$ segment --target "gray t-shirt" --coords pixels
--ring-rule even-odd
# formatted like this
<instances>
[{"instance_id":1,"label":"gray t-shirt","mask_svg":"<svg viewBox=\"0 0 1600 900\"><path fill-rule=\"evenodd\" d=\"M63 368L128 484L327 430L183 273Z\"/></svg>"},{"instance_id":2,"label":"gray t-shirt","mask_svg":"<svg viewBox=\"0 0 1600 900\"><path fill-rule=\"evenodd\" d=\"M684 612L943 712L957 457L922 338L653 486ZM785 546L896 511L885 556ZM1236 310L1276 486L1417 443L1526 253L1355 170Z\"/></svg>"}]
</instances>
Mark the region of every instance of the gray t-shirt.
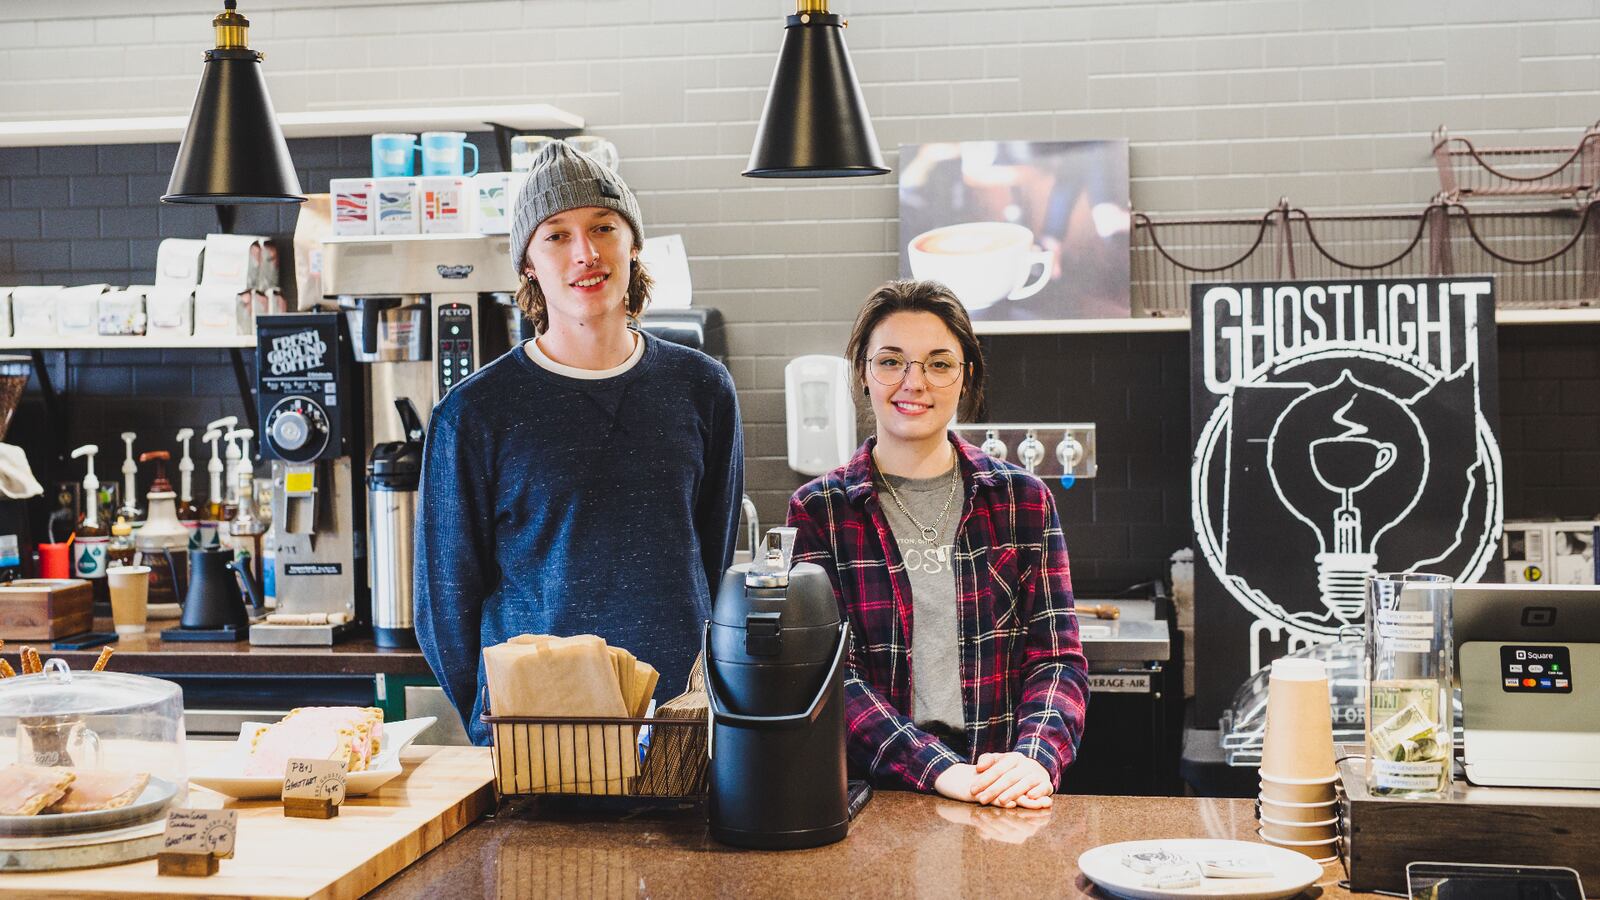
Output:
<instances>
[{"instance_id":1,"label":"gray t-shirt","mask_svg":"<svg viewBox=\"0 0 1600 900\"><path fill-rule=\"evenodd\" d=\"M937 724L960 733L965 727L961 690L957 590L952 562L953 546L964 500L958 481L952 500L953 473L949 471L928 479L910 479L878 473L879 501L908 572L912 595L912 721L922 728ZM931 545L895 501L882 480L887 479L916 520L924 525L937 527L938 533ZM949 511L939 518L949 499Z\"/></svg>"}]
</instances>

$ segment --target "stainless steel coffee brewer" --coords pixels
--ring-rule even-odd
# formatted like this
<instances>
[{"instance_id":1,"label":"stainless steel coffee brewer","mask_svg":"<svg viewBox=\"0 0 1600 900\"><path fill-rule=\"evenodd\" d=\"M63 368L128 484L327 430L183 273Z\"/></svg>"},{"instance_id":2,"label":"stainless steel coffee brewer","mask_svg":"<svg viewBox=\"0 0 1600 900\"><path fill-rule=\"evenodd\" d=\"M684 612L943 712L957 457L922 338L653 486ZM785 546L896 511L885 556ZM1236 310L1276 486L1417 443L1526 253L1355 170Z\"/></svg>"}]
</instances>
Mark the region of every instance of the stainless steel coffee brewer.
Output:
<instances>
[{"instance_id":1,"label":"stainless steel coffee brewer","mask_svg":"<svg viewBox=\"0 0 1600 900\"><path fill-rule=\"evenodd\" d=\"M502 353L517 339L515 334L508 335L505 308L517 286L515 272L509 264L509 236L472 234L380 237L337 237L324 240L321 284L326 297L346 315L356 360L365 369L368 446L407 439L391 412L397 399L410 399L425 426L435 405L453 386Z\"/></svg>"},{"instance_id":2,"label":"stainless steel coffee brewer","mask_svg":"<svg viewBox=\"0 0 1600 900\"><path fill-rule=\"evenodd\" d=\"M712 726L708 816L711 836L725 844L756 849L797 849L837 842L848 834L851 796L847 787L843 682L849 634L825 571L814 563L791 564L795 529L778 527L768 533L764 549L752 563L735 565L724 575L705 637L706 679Z\"/></svg>"},{"instance_id":3,"label":"stainless steel coffee brewer","mask_svg":"<svg viewBox=\"0 0 1600 900\"><path fill-rule=\"evenodd\" d=\"M270 460L273 484L272 519L276 533L275 577L278 621L251 626L249 637L252 645L331 645L369 615L364 545L365 494L353 470L352 457L365 451L359 382L344 316L334 313L305 313L257 317L257 394L263 458Z\"/></svg>"}]
</instances>

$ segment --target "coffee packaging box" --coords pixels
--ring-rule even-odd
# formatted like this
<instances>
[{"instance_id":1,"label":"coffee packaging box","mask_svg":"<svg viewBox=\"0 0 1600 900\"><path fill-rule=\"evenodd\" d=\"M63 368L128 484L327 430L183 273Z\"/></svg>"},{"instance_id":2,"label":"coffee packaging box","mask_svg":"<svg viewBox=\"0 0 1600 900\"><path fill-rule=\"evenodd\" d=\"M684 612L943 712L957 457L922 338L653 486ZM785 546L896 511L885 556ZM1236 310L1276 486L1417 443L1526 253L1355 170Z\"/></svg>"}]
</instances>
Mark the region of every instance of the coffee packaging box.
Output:
<instances>
[{"instance_id":1,"label":"coffee packaging box","mask_svg":"<svg viewBox=\"0 0 1600 900\"><path fill-rule=\"evenodd\" d=\"M1548 523L1531 521L1507 521L1503 527L1502 542L1502 553L1506 583L1545 583L1549 581L1550 561L1548 557L1549 533Z\"/></svg>"},{"instance_id":2,"label":"coffee packaging box","mask_svg":"<svg viewBox=\"0 0 1600 900\"><path fill-rule=\"evenodd\" d=\"M467 232L469 211L469 182L464 176L429 176L417 179L422 213L421 232L427 234L454 234Z\"/></svg>"},{"instance_id":3,"label":"coffee packaging box","mask_svg":"<svg viewBox=\"0 0 1600 900\"><path fill-rule=\"evenodd\" d=\"M201 280L206 241L198 239L166 238L158 245L155 284L159 286L184 287L192 290Z\"/></svg>"},{"instance_id":4,"label":"coffee packaging box","mask_svg":"<svg viewBox=\"0 0 1600 900\"><path fill-rule=\"evenodd\" d=\"M1551 581L1556 584L1569 585L1592 585L1596 583L1595 547L1598 527L1594 521L1559 521L1550 524L1550 535Z\"/></svg>"},{"instance_id":5,"label":"coffee packaging box","mask_svg":"<svg viewBox=\"0 0 1600 900\"><path fill-rule=\"evenodd\" d=\"M195 291L194 336L226 336L247 335L253 333L252 300L253 292L223 285L202 285Z\"/></svg>"},{"instance_id":6,"label":"coffee packaging box","mask_svg":"<svg viewBox=\"0 0 1600 900\"><path fill-rule=\"evenodd\" d=\"M9 287L0 287L0 338L10 338L13 332L11 305L11 294L13 289Z\"/></svg>"},{"instance_id":7,"label":"coffee packaging box","mask_svg":"<svg viewBox=\"0 0 1600 900\"><path fill-rule=\"evenodd\" d=\"M125 289L109 291L99 297L97 324L97 333L102 336L133 336L145 334L147 322L146 309L146 286L131 286Z\"/></svg>"},{"instance_id":8,"label":"coffee packaging box","mask_svg":"<svg viewBox=\"0 0 1600 900\"><path fill-rule=\"evenodd\" d=\"M100 298L110 288L105 283L64 288L58 294L56 300L56 333L63 337L83 337L96 335Z\"/></svg>"},{"instance_id":9,"label":"coffee packaging box","mask_svg":"<svg viewBox=\"0 0 1600 900\"><path fill-rule=\"evenodd\" d=\"M332 234L340 236L360 236L376 234L376 202L374 180L370 178L336 178L329 181L332 215Z\"/></svg>"},{"instance_id":10,"label":"coffee packaging box","mask_svg":"<svg viewBox=\"0 0 1600 900\"><path fill-rule=\"evenodd\" d=\"M193 335L194 289L180 286L154 286L146 294L147 335L154 337L187 337Z\"/></svg>"},{"instance_id":11,"label":"coffee packaging box","mask_svg":"<svg viewBox=\"0 0 1600 900\"><path fill-rule=\"evenodd\" d=\"M509 207L510 201L509 189L511 173L479 173L470 179L469 193L473 199L470 221L470 230L483 234L507 234L510 229Z\"/></svg>"},{"instance_id":12,"label":"coffee packaging box","mask_svg":"<svg viewBox=\"0 0 1600 900\"><path fill-rule=\"evenodd\" d=\"M377 206L375 233L381 235L399 235L420 233L421 209L417 178L374 178Z\"/></svg>"},{"instance_id":13,"label":"coffee packaging box","mask_svg":"<svg viewBox=\"0 0 1600 900\"><path fill-rule=\"evenodd\" d=\"M262 269L275 262L275 256L270 258L264 246L267 238L255 235L209 234L205 241L205 263L200 285L211 287L230 287L242 292L255 289L267 281ZM271 283L277 284L274 276Z\"/></svg>"},{"instance_id":14,"label":"coffee packaging box","mask_svg":"<svg viewBox=\"0 0 1600 900\"><path fill-rule=\"evenodd\" d=\"M55 337L57 333L56 317L58 296L63 290L62 285L48 286L21 286L11 289L13 335L17 338Z\"/></svg>"}]
</instances>

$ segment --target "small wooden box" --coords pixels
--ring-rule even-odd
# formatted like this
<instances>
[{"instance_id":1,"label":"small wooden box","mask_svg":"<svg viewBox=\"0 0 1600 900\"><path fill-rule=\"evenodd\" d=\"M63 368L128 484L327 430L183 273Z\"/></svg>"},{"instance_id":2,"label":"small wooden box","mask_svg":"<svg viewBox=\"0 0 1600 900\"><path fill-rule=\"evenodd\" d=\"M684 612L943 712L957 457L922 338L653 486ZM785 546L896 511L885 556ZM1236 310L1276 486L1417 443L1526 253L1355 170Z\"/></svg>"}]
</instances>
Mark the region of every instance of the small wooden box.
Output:
<instances>
[{"instance_id":1,"label":"small wooden box","mask_svg":"<svg viewBox=\"0 0 1600 900\"><path fill-rule=\"evenodd\" d=\"M49 640L91 630L93 622L93 592L89 581L80 579L22 579L0 586L0 640Z\"/></svg>"},{"instance_id":2,"label":"small wooden box","mask_svg":"<svg viewBox=\"0 0 1600 900\"><path fill-rule=\"evenodd\" d=\"M1367 792L1364 758L1358 755L1339 762L1341 823L1344 833L1342 852L1352 891L1406 891L1406 863L1417 861L1564 866L1578 871L1587 897L1600 891L1600 808L1600 791L1573 789L1478 787L1458 778L1447 799L1415 800L1372 796Z\"/></svg>"}]
</instances>

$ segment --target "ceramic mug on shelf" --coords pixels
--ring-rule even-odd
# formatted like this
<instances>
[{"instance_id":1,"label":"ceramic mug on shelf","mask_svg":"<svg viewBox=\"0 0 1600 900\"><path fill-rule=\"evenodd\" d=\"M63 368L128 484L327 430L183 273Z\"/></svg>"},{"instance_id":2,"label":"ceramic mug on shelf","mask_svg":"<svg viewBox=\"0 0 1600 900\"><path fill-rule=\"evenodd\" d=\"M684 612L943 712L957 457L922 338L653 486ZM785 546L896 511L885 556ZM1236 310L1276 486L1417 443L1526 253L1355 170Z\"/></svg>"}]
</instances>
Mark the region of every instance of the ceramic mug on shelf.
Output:
<instances>
[{"instance_id":1,"label":"ceramic mug on shelf","mask_svg":"<svg viewBox=\"0 0 1600 900\"><path fill-rule=\"evenodd\" d=\"M412 177L415 173L414 162L414 151L421 149L415 134L399 133L380 133L372 135L372 173L374 178L402 177Z\"/></svg>"},{"instance_id":2,"label":"ceramic mug on shelf","mask_svg":"<svg viewBox=\"0 0 1600 900\"><path fill-rule=\"evenodd\" d=\"M422 176L471 176L477 174L479 167L479 154L476 146L466 142L464 132L424 132L421 137ZM464 156L466 151L471 151L472 163L470 171L465 169Z\"/></svg>"}]
</instances>

